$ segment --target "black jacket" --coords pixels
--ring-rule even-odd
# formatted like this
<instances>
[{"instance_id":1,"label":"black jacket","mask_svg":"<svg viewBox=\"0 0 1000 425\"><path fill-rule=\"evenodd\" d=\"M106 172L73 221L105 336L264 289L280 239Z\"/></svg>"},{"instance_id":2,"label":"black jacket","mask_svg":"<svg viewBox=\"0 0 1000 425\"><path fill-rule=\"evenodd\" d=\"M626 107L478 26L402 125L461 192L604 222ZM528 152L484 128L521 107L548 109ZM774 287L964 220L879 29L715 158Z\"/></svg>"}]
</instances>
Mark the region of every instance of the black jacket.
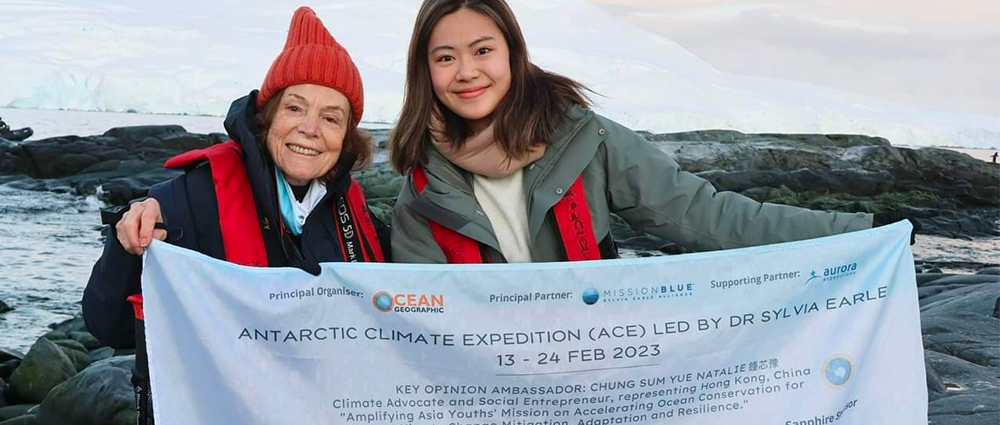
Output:
<instances>
[{"instance_id":1,"label":"black jacket","mask_svg":"<svg viewBox=\"0 0 1000 425\"><path fill-rule=\"evenodd\" d=\"M327 195L308 217L299 238L293 238L287 233L283 233L280 226L273 163L261 153L255 140L252 118L255 113L255 91L233 102L225 122L228 135L244 149L244 164L257 207L261 229L265 242L269 267L287 266L300 268L315 274L319 271L318 263L343 261L334 224L334 202L348 190L350 182L349 176L327 186ZM129 295L140 293L141 257L126 253L116 237L111 226L102 256L95 265L83 296L83 311L88 330L102 342L116 348L130 348L135 346L134 314L126 299ZM149 194L160 203L168 233L168 243L194 250L218 259L225 260L217 203L210 168L206 163L189 170L183 175L151 187ZM388 227L374 220L384 254L390 252Z\"/></svg>"}]
</instances>

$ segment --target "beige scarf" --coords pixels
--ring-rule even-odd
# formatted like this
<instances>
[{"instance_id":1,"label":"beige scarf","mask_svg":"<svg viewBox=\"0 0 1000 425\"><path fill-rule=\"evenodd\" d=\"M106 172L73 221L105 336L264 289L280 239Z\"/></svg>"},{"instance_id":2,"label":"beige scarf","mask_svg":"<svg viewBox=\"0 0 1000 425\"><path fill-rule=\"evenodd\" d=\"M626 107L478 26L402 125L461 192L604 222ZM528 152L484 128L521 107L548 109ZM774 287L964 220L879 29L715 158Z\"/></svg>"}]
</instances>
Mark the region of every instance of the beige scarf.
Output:
<instances>
[{"instance_id":1,"label":"beige scarf","mask_svg":"<svg viewBox=\"0 0 1000 425\"><path fill-rule=\"evenodd\" d=\"M434 115L429 129L432 137L432 144L439 153L455 165L472 173L491 178L502 178L507 177L540 158L544 155L546 146L542 144L533 145L527 154L522 158L518 159L508 156L499 144L495 142L493 124L471 137L459 148L454 147L443 130L443 123Z\"/></svg>"}]
</instances>

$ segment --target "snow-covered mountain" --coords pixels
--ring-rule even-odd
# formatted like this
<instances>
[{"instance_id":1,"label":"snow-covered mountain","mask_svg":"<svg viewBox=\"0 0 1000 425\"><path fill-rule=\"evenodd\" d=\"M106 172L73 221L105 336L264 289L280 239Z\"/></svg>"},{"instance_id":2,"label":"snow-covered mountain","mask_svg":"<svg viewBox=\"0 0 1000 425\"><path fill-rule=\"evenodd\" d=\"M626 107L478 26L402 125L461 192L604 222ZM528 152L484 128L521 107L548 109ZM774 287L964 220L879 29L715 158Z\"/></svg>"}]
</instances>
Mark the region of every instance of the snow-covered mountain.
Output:
<instances>
[{"instance_id":1,"label":"snow-covered mountain","mask_svg":"<svg viewBox=\"0 0 1000 425\"><path fill-rule=\"evenodd\" d=\"M254 3L232 0L155 2L147 1L113 3L99 0L2 0L0 8L0 107L175 113L224 115L231 100L258 86L275 55L280 51L291 13L299 3L282 0ZM543 67L579 80L602 95L594 97L599 111L631 127L659 132L722 128L751 132L787 132L860 133L885 137L897 144L981 147L1000 146L1000 117L923 110L860 95L802 83L724 74L671 41L629 25L580 0L510 0L526 35L533 60ZM401 105L407 44L419 2L415 0L329 1L312 5L334 35L352 54L362 73L366 94L365 122L393 122Z\"/></svg>"}]
</instances>

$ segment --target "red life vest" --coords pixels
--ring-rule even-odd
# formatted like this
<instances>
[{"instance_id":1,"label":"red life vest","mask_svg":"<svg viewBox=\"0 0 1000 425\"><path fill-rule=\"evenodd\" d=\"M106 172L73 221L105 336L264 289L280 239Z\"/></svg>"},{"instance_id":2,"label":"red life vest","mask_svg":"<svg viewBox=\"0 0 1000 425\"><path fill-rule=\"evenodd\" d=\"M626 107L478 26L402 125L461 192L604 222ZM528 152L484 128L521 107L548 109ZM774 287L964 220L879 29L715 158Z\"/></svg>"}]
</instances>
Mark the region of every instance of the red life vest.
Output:
<instances>
[{"instance_id":1,"label":"red life vest","mask_svg":"<svg viewBox=\"0 0 1000 425\"><path fill-rule=\"evenodd\" d=\"M205 161L209 161L218 207L218 215L226 261L246 266L267 267L268 263L264 241L258 221L257 209L241 156L243 150L236 142L230 141L205 148L189 151L176 156L165 162L164 167L174 169L184 169ZM337 233L345 261L352 261L348 257L350 252L354 261L385 261L373 223L366 206L366 202L361 185L352 179L345 201L344 211L334 210L334 221L339 227ZM141 293L127 297L132 304L137 319L143 320ZM364 241L357 246L347 236L359 235L358 242Z\"/></svg>"},{"instance_id":2,"label":"red life vest","mask_svg":"<svg viewBox=\"0 0 1000 425\"><path fill-rule=\"evenodd\" d=\"M598 244L594 234L590 211L586 201L581 177L577 178L562 199L554 205L552 209L568 261L597 260L601 259ZM429 220L433 237L444 253L449 263L457 264L464 263L484 263L478 242L449 228L443 226L433 220ZM422 192L428 183L427 177L421 166L414 169L412 176L417 193Z\"/></svg>"}]
</instances>

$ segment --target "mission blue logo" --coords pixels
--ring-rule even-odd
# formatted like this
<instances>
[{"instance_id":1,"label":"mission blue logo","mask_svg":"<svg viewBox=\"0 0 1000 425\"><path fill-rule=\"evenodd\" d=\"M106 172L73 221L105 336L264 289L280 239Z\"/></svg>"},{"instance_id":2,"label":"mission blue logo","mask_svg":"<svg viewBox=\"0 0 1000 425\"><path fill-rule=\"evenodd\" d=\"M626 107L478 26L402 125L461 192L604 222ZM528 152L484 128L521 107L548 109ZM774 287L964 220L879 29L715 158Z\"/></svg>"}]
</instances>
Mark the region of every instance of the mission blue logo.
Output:
<instances>
[{"instance_id":1,"label":"mission blue logo","mask_svg":"<svg viewBox=\"0 0 1000 425\"><path fill-rule=\"evenodd\" d=\"M379 310L383 312L387 312L391 311L394 305L391 295L388 293L383 291L378 293L374 295L373 300L373 305Z\"/></svg>"},{"instance_id":2,"label":"mission blue logo","mask_svg":"<svg viewBox=\"0 0 1000 425\"><path fill-rule=\"evenodd\" d=\"M823 369L823 375L828 383L836 387L841 387L849 382L853 374L853 363L847 356L835 356L827 361Z\"/></svg>"},{"instance_id":3,"label":"mission blue logo","mask_svg":"<svg viewBox=\"0 0 1000 425\"><path fill-rule=\"evenodd\" d=\"M599 299L600 295L598 290L594 288L589 288L582 292L582 299L584 303L588 305L592 305L596 303Z\"/></svg>"}]
</instances>

